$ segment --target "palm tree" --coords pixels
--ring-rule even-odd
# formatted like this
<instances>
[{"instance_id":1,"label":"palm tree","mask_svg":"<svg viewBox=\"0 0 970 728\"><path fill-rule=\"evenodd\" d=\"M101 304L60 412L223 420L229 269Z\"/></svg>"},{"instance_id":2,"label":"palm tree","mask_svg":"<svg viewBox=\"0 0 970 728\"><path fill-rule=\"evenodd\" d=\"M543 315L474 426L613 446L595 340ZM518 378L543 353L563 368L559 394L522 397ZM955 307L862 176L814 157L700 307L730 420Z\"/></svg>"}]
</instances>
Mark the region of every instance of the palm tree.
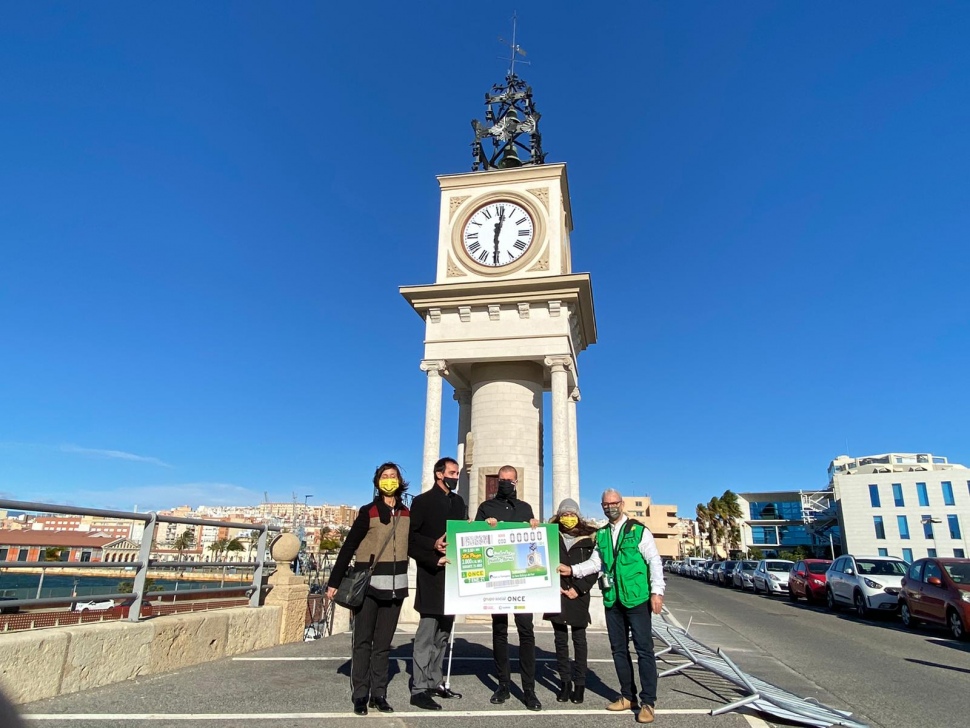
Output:
<instances>
[{"instance_id":1,"label":"palm tree","mask_svg":"<svg viewBox=\"0 0 970 728\"><path fill-rule=\"evenodd\" d=\"M59 561L63 549L59 547L47 547L41 554L41 561Z\"/></svg>"},{"instance_id":2,"label":"palm tree","mask_svg":"<svg viewBox=\"0 0 970 728\"><path fill-rule=\"evenodd\" d=\"M729 489L719 498L720 508L720 515L724 525L724 535L725 539L726 553L730 553L731 547L740 548L740 530L738 522L743 519L743 513L736 495Z\"/></svg>"},{"instance_id":3,"label":"palm tree","mask_svg":"<svg viewBox=\"0 0 970 728\"><path fill-rule=\"evenodd\" d=\"M262 533L262 531L258 529L255 529L251 531L250 530L248 542L249 560L252 561L252 553L258 544L258 540Z\"/></svg>"},{"instance_id":4,"label":"palm tree","mask_svg":"<svg viewBox=\"0 0 970 728\"><path fill-rule=\"evenodd\" d=\"M225 552L227 561L228 560L230 552L240 552L246 550L239 538L235 537L231 539L224 539L223 551Z\"/></svg>"},{"instance_id":5,"label":"palm tree","mask_svg":"<svg viewBox=\"0 0 970 728\"><path fill-rule=\"evenodd\" d=\"M183 530L176 538L173 544L178 553L178 561L181 561L183 556L183 552L193 547L195 543L195 533L191 530Z\"/></svg>"},{"instance_id":6,"label":"palm tree","mask_svg":"<svg viewBox=\"0 0 970 728\"><path fill-rule=\"evenodd\" d=\"M699 503L696 507L696 522L702 546L703 545L705 536L710 528L711 519L711 515L707 507L703 504ZM703 546L701 547L703 552Z\"/></svg>"},{"instance_id":7,"label":"palm tree","mask_svg":"<svg viewBox=\"0 0 970 728\"><path fill-rule=\"evenodd\" d=\"M219 561L219 557L225 549L228 542L227 539L221 538L210 544L209 549L215 556L214 560Z\"/></svg>"}]
</instances>

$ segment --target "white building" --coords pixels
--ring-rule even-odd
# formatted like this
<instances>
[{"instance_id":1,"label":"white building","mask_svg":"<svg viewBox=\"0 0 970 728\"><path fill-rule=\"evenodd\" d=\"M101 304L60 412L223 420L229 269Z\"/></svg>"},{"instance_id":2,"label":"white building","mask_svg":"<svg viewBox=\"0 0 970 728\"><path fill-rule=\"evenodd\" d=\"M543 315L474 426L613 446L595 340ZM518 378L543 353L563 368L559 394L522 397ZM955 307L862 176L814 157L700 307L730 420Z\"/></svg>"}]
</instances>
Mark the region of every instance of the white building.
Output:
<instances>
[{"instance_id":1,"label":"white building","mask_svg":"<svg viewBox=\"0 0 970 728\"><path fill-rule=\"evenodd\" d=\"M838 456L829 466L830 483L837 506L845 553L896 556L908 561L928 556L965 557L969 552L967 530L970 525L970 468L949 462L947 458L924 453L888 453L857 458Z\"/></svg>"}]
</instances>

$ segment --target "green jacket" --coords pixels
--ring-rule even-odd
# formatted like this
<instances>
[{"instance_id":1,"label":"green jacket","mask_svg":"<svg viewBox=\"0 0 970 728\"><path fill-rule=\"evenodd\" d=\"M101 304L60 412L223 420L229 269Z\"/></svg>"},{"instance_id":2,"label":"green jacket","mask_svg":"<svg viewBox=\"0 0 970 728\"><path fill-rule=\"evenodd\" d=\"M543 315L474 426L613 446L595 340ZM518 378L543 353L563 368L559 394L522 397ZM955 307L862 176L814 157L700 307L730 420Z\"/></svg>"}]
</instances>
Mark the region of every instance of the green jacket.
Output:
<instances>
[{"instance_id":1,"label":"green jacket","mask_svg":"<svg viewBox=\"0 0 970 728\"><path fill-rule=\"evenodd\" d=\"M613 578L614 585L603 591L604 607L609 608L615 605L618 597L621 604L629 609L650 600L650 571L649 566L638 549L645 527L639 523L627 519L618 538L618 546L615 556L610 525L602 526L595 534L597 547L600 553L603 571L610 574Z\"/></svg>"}]
</instances>

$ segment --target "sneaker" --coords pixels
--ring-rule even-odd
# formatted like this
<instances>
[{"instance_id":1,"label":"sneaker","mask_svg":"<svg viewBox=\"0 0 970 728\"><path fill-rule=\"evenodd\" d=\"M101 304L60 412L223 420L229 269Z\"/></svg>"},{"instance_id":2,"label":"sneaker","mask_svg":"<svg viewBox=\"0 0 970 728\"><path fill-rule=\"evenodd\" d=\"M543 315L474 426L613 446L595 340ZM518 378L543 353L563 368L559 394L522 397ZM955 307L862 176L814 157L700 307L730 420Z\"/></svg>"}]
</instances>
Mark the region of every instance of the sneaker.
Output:
<instances>
[{"instance_id":1,"label":"sneaker","mask_svg":"<svg viewBox=\"0 0 970 728\"><path fill-rule=\"evenodd\" d=\"M507 685L500 684L499 686L492 695L490 699L490 703L495 704L501 704L506 702L511 696L509 689Z\"/></svg>"},{"instance_id":2,"label":"sneaker","mask_svg":"<svg viewBox=\"0 0 970 728\"><path fill-rule=\"evenodd\" d=\"M607 705L606 710L616 712L635 709L636 704L627 698L621 696L615 701Z\"/></svg>"},{"instance_id":3,"label":"sneaker","mask_svg":"<svg viewBox=\"0 0 970 728\"><path fill-rule=\"evenodd\" d=\"M430 710L434 711L441 710L442 706L434 700L428 692L421 692L411 696L410 701L410 705L426 710Z\"/></svg>"},{"instance_id":4,"label":"sneaker","mask_svg":"<svg viewBox=\"0 0 970 728\"><path fill-rule=\"evenodd\" d=\"M533 690L529 690L524 692L524 702L528 710L533 711L542 711L542 705Z\"/></svg>"},{"instance_id":5,"label":"sneaker","mask_svg":"<svg viewBox=\"0 0 970 728\"><path fill-rule=\"evenodd\" d=\"M647 705L643 705L636 717L636 721L641 724L652 723L655 718L655 710L653 706Z\"/></svg>"}]
</instances>

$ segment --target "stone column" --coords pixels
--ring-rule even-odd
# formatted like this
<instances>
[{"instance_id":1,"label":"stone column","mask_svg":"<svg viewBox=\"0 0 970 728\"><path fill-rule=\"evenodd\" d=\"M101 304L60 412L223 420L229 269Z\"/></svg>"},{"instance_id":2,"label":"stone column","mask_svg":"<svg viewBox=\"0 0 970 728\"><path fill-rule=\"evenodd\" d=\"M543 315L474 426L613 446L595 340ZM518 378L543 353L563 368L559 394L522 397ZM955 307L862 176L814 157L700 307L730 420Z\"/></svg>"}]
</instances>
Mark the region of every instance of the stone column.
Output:
<instances>
[{"instance_id":1,"label":"stone column","mask_svg":"<svg viewBox=\"0 0 970 728\"><path fill-rule=\"evenodd\" d=\"M577 414L577 404L581 399L579 387L573 387L569 395L569 399L567 408L569 425L570 483L570 498L581 504L580 497L578 455Z\"/></svg>"},{"instance_id":2,"label":"stone column","mask_svg":"<svg viewBox=\"0 0 970 728\"><path fill-rule=\"evenodd\" d=\"M272 548L272 555L277 564L277 569L267 582L273 587L265 600L264 605L280 607L281 618L278 639L279 644L302 642L304 638L305 624L307 609L307 597L309 590L305 580L293 573L290 564L300 551L300 541L293 533L284 533L275 542Z\"/></svg>"},{"instance_id":3,"label":"stone column","mask_svg":"<svg viewBox=\"0 0 970 728\"><path fill-rule=\"evenodd\" d=\"M551 508L553 513L558 508L560 501L571 495L569 451L568 392L568 370L571 366L571 359L567 356L545 357L545 363L551 370L552 416L552 443L553 459L552 500Z\"/></svg>"},{"instance_id":4,"label":"stone column","mask_svg":"<svg viewBox=\"0 0 970 728\"><path fill-rule=\"evenodd\" d=\"M441 374L447 371L446 362L442 360L423 360L420 365L420 369L427 373L427 384L426 407L421 492L425 491L434 486L433 466L440 456L441 406L442 385Z\"/></svg>"},{"instance_id":5,"label":"stone column","mask_svg":"<svg viewBox=\"0 0 970 728\"><path fill-rule=\"evenodd\" d=\"M467 468L468 462L465 451L468 434L471 430L471 415L472 393L470 388L455 389L453 397L459 404L458 415L458 425L456 457L459 463L460 469L458 492L462 497L467 505L469 501L469 473Z\"/></svg>"}]
</instances>

